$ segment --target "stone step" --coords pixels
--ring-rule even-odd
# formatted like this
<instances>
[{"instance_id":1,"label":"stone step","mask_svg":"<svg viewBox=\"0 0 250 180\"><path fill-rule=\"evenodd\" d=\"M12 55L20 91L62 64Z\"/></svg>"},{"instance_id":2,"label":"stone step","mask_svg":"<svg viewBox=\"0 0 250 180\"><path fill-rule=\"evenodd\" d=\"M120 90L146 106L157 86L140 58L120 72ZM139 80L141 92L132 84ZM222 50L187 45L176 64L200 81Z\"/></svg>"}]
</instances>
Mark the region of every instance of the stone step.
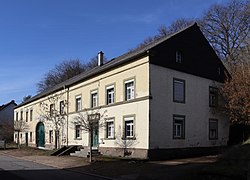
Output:
<instances>
[{"instance_id":1,"label":"stone step","mask_svg":"<svg viewBox=\"0 0 250 180\"><path fill-rule=\"evenodd\" d=\"M85 157L89 157L90 153L90 152L89 148L85 148L81 149L78 151L73 152L75 153L70 153L71 156ZM93 150L92 151L92 156L97 156L101 154L98 150L99 149L95 149Z\"/></svg>"}]
</instances>

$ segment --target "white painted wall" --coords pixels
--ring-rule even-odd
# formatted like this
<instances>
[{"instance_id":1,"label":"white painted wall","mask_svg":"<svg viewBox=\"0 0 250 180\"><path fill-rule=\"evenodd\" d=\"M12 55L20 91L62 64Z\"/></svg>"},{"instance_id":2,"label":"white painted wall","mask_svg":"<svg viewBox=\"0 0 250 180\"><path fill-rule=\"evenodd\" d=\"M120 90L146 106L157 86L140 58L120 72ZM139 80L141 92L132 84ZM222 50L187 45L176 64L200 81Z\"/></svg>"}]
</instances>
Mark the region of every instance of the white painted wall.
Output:
<instances>
[{"instance_id":1,"label":"white painted wall","mask_svg":"<svg viewBox=\"0 0 250 180\"><path fill-rule=\"evenodd\" d=\"M229 132L229 121L226 116L215 112L209 107L209 86L214 86L219 85L217 82L207 79L195 76L170 69L150 64L150 80L152 100L150 100L150 149L161 148L175 148L198 147L204 147L226 145L228 140ZM185 80L186 98L185 104L177 103L173 102L173 78L177 78ZM173 139L173 114L185 115L185 139ZM214 118L218 119L218 140L210 140L208 135L209 131L209 118Z\"/></svg>"}]
</instances>

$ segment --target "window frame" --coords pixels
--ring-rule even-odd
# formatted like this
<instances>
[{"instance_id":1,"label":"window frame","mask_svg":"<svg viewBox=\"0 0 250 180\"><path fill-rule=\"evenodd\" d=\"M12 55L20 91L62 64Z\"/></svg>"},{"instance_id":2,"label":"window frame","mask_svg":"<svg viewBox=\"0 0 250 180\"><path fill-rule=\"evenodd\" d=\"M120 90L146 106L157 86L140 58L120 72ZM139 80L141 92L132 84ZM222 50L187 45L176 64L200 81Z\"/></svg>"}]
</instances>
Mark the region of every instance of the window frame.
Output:
<instances>
[{"instance_id":1,"label":"window frame","mask_svg":"<svg viewBox=\"0 0 250 180\"><path fill-rule=\"evenodd\" d=\"M54 137L53 138L54 133L53 135L53 130L49 130L49 143L53 143Z\"/></svg>"},{"instance_id":2,"label":"window frame","mask_svg":"<svg viewBox=\"0 0 250 180\"><path fill-rule=\"evenodd\" d=\"M115 121L114 123L115 119L114 118L110 118L105 120L106 122L105 121L106 125L106 136L105 134L106 139L115 139ZM112 123L112 126L113 132L112 130L110 131L109 130L109 125L107 124ZM110 134L112 135L109 135L109 131L111 133Z\"/></svg>"},{"instance_id":3,"label":"window frame","mask_svg":"<svg viewBox=\"0 0 250 180\"><path fill-rule=\"evenodd\" d=\"M186 84L185 80L177 78L173 78L173 102L177 103L181 103L185 104L186 94ZM175 88L176 90L175 83L177 82L181 82L183 85L183 100L176 100L175 95L176 95Z\"/></svg>"},{"instance_id":4,"label":"window frame","mask_svg":"<svg viewBox=\"0 0 250 180\"><path fill-rule=\"evenodd\" d=\"M123 139L135 139L135 115L130 115L132 116L124 116L123 121L125 122L123 123L124 125ZM133 122L132 125L132 130L133 131L129 130L131 131L129 136L127 136L127 123L130 122L131 124L131 120ZM132 135L131 134L132 131ZM130 126L131 128L131 125Z\"/></svg>"},{"instance_id":5,"label":"window frame","mask_svg":"<svg viewBox=\"0 0 250 180\"><path fill-rule=\"evenodd\" d=\"M106 105L114 104L115 102L115 85L114 84L112 85L106 86L105 90L106 88L106 94L105 92L106 96ZM108 90L111 90L109 89L113 89L113 101L111 102L109 102L109 94Z\"/></svg>"},{"instance_id":6,"label":"window frame","mask_svg":"<svg viewBox=\"0 0 250 180\"><path fill-rule=\"evenodd\" d=\"M49 109L50 115L51 117L54 113L55 108L55 104L53 103L51 104L50 105Z\"/></svg>"},{"instance_id":7,"label":"window frame","mask_svg":"<svg viewBox=\"0 0 250 180\"><path fill-rule=\"evenodd\" d=\"M217 107L218 105L219 91L219 89L217 87L209 86L209 107ZM214 101L213 99L214 96Z\"/></svg>"},{"instance_id":8,"label":"window frame","mask_svg":"<svg viewBox=\"0 0 250 180\"><path fill-rule=\"evenodd\" d=\"M208 132L209 140L218 140L218 119L210 118L209 121L209 128ZM216 129L215 136L216 137L211 137L211 135L210 131L215 129L211 129L211 122L216 123L216 127L215 131Z\"/></svg>"},{"instance_id":9,"label":"window frame","mask_svg":"<svg viewBox=\"0 0 250 180\"><path fill-rule=\"evenodd\" d=\"M183 55L182 51L177 50L175 54L175 62L178 63L182 63L182 53Z\"/></svg>"},{"instance_id":10,"label":"window frame","mask_svg":"<svg viewBox=\"0 0 250 180\"><path fill-rule=\"evenodd\" d=\"M135 99L135 78L130 78L132 79L126 80L124 82L124 100L127 101L134 99ZM133 86L131 87L133 87L130 93L131 94L129 99L128 96L128 87L126 86L130 83L133 83ZM129 89L131 89L130 87Z\"/></svg>"},{"instance_id":11,"label":"window frame","mask_svg":"<svg viewBox=\"0 0 250 180\"><path fill-rule=\"evenodd\" d=\"M90 107L93 108L98 107L98 90L92 90L90 93L90 100L91 98L90 103ZM94 95L96 95L95 101L95 105L94 103L93 99L94 101Z\"/></svg>"},{"instance_id":12,"label":"window frame","mask_svg":"<svg viewBox=\"0 0 250 180\"><path fill-rule=\"evenodd\" d=\"M173 139L185 139L185 116L183 115L178 115L174 114L173 117ZM176 121L179 120L177 121L182 121L182 123L177 123L181 125L180 134L180 136L176 136L176 123L177 125Z\"/></svg>"},{"instance_id":13,"label":"window frame","mask_svg":"<svg viewBox=\"0 0 250 180\"><path fill-rule=\"evenodd\" d=\"M26 114L25 121L28 122L29 114L29 113L27 109Z\"/></svg>"},{"instance_id":14,"label":"window frame","mask_svg":"<svg viewBox=\"0 0 250 180\"><path fill-rule=\"evenodd\" d=\"M34 120L33 119L33 109L30 109L30 116L29 114L30 118L30 121Z\"/></svg>"},{"instance_id":15,"label":"window frame","mask_svg":"<svg viewBox=\"0 0 250 180\"><path fill-rule=\"evenodd\" d=\"M20 115L20 119L22 122L23 118L23 110L21 110Z\"/></svg>"},{"instance_id":16,"label":"window frame","mask_svg":"<svg viewBox=\"0 0 250 180\"><path fill-rule=\"evenodd\" d=\"M65 113L65 105L64 101L60 101L59 103L60 113L59 111L60 115L64 115Z\"/></svg>"},{"instance_id":17,"label":"window frame","mask_svg":"<svg viewBox=\"0 0 250 180\"><path fill-rule=\"evenodd\" d=\"M81 133L82 135L81 131L82 133L81 129L81 125L77 124L75 126L75 139L77 139L78 140L82 138L82 136Z\"/></svg>"},{"instance_id":18,"label":"window frame","mask_svg":"<svg viewBox=\"0 0 250 180\"><path fill-rule=\"evenodd\" d=\"M82 99L81 95L77 95L76 97L75 95L75 111L78 112L82 110ZM78 105L78 100L80 100L79 103Z\"/></svg>"}]
</instances>

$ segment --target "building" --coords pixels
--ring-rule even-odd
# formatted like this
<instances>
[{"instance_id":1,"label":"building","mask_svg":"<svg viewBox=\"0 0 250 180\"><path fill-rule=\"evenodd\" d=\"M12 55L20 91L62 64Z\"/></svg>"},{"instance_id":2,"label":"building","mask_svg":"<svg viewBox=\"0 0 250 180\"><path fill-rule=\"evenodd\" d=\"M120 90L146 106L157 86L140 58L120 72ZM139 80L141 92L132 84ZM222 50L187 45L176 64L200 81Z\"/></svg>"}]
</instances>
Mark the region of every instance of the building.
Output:
<instances>
[{"instance_id":1,"label":"building","mask_svg":"<svg viewBox=\"0 0 250 180\"><path fill-rule=\"evenodd\" d=\"M229 119L217 109L221 101L218 95L218 88L225 80L227 72L223 64L207 41L196 23L170 36L120 56L103 65L102 60L102 52L99 53L98 67L70 79L47 91L33 97L15 108L15 120L26 120L30 129L22 133L22 142L34 146L49 148L65 145L77 145L88 146L89 142L103 154L107 155L122 156L125 148L126 154L132 157L149 158L157 154L163 154L172 150L218 147L227 145L229 133ZM81 127L75 120L79 113L92 120L104 120L106 126L95 128L91 137L88 133L84 133ZM52 121L45 121L41 108L52 114L57 112L63 116L64 122L58 130Z\"/></svg>"},{"instance_id":2,"label":"building","mask_svg":"<svg viewBox=\"0 0 250 180\"><path fill-rule=\"evenodd\" d=\"M13 100L9 102L0 106L0 140L4 140L11 141L13 140L13 125L14 115L13 117L14 111L14 107L17 106L17 105L14 100Z\"/></svg>"}]
</instances>

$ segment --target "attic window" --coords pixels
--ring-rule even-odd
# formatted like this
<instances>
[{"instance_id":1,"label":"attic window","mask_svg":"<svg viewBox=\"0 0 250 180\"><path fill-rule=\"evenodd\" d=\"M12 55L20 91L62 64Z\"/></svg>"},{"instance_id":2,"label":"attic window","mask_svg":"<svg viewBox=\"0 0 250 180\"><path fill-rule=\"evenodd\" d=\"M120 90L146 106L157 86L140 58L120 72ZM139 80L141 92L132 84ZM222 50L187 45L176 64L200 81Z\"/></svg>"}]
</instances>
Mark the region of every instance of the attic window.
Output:
<instances>
[{"instance_id":1,"label":"attic window","mask_svg":"<svg viewBox=\"0 0 250 180\"><path fill-rule=\"evenodd\" d=\"M176 51L176 63L181 63L182 61L182 55L181 51Z\"/></svg>"}]
</instances>

